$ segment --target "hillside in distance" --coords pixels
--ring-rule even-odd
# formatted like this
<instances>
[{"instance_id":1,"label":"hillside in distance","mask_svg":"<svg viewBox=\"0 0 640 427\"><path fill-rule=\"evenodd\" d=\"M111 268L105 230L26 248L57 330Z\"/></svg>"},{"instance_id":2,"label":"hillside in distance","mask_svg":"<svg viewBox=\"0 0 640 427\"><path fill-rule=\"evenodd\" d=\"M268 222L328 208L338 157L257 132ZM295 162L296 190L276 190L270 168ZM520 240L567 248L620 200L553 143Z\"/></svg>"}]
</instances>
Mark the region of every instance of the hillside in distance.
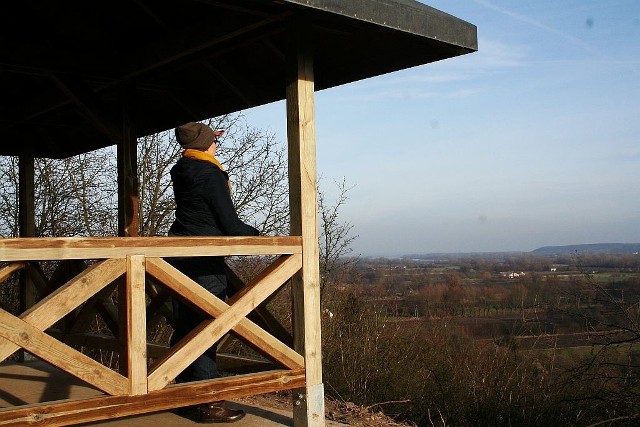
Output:
<instances>
[{"instance_id":1,"label":"hillside in distance","mask_svg":"<svg viewBox=\"0 0 640 427\"><path fill-rule=\"evenodd\" d=\"M584 244L560 246L546 246L533 250L532 253L542 255L559 255L572 253L583 254L638 254L640 251L640 243L598 243L596 244Z\"/></svg>"}]
</instances>

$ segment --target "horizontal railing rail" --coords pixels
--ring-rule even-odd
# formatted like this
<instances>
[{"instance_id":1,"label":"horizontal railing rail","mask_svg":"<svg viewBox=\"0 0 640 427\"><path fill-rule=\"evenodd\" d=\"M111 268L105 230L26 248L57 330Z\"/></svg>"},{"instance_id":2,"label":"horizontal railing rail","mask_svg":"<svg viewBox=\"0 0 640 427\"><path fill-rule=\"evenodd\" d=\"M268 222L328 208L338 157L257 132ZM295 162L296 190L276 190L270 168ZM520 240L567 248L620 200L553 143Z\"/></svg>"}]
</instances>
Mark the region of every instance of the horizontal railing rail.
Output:
<instances>
[{"instance_id":1,"label":"horizontal railing rail","mask_svg":"<svg viewBox=\"0 0 640 427\"><path fill-rule=\"evenodd\" d=\"M107 237L73 238L69 237L41 238L33 237L0 239L0 261L55 260L76 259L124 258L129 255L140 255L158 257L257 255L298 254L302 252L302 240L301 236L228 237Z\"/></svg>"}]
</instances>

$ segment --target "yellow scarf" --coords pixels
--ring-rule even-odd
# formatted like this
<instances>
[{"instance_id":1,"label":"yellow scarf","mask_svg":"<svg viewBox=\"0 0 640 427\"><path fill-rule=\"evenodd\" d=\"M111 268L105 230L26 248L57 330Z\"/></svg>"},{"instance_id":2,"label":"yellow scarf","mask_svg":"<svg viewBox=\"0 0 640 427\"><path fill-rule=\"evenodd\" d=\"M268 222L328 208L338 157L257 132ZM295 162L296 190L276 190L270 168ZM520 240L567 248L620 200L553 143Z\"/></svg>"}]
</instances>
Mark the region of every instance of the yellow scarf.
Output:
<instances>
[{"instance_id":1,"label":"yellow scarf","mask_svg":"<svg viewBox=\"0 0 640 427\"><path fill-rule=\"evenodd\" d=\"M194 149L187 149L183 151L183 156L189 158L208 162L215 165L217 167L223 172L225 172L224 169L220 162L213 156L207 152ZM224 175L227 176L227 183L230 195L231 193L231 184L226 173Z\"/></svg>"}]
</instances>

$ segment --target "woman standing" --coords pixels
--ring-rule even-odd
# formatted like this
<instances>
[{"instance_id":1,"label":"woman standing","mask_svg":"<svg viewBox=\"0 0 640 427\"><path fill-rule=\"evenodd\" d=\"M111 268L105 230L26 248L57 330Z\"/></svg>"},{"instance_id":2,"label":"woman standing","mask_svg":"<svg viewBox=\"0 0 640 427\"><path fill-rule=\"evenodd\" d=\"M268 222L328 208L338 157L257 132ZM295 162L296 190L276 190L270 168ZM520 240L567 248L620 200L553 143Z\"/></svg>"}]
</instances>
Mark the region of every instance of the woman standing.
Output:
<instances>
[{"instance_id":1,"label":"woman standing","mask_svg":"<svg viewBox=\"0 0 640 427\"><path fill-rule=\"evenodd\" d=\"M182 156L176 163L171 170L176 208L175 220L170 229L169 236L258 236L258 230L240 220L231 200L231 187L227 174L215 156L218 145L218 139L225 131L215 130L201 123L189 122L175 129L176 140L184 150ZM176 268L223 301L226 297L227 284L226 275L226 265L223 257L191 257L187 258L174 258L171 262ZM178 342L207 317L178 298L173 298L174 317L177 325L171 340L172 346ZM216 345L214 345L177 377L176 382L186 382L204 380L219 377L216 362ZM228 409L223 401L197 405L198 422L208 423L215 422L234 422L245 416L244 411Z\"/></svg>"}]
</instances>

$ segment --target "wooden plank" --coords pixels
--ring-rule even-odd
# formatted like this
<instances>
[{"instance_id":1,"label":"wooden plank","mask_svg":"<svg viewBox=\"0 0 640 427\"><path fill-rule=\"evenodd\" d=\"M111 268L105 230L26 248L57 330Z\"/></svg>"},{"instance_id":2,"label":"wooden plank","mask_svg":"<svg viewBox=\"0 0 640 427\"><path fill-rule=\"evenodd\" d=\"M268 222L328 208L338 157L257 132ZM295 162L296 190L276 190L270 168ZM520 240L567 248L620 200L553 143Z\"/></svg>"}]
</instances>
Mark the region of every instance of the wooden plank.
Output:
<instances>
[{"instance_id":1,"label":"wooden plank","mask_svg":"<svg viewBox=\"0 0 640 427\"><path fill-rule=\"evenodd\" d=\"M121 336L127 336L126 329L124 332L120 330L121 324L126 327L126 320L120 323L120 311L118 306L108 297L100 298L93 301L94 305L93 308L100 316L111 333L117 338ZM118 297L121 305L122 305L121 309L126 313L126 295L124 294ZM120 283L115 283L119 291L121 288ZM118 278L115 282L119 282L123 280L122 278ZM95 320L93 317L91 321Z\"/></svg>"},{"instance_id":2,"label":"wooden plank","mask_svg":"<svg viewBox=\"0 0 640 427\"><path fill-rule=\"evenodd\" d=\"M0 283L3 282L12 276L16 272L26 267L27 263L23 262L14 262L5 266L0 269Z\"/></svg>"},{"instance_id":3,"label":"wooden plank","mask_svg":"<svg viewBox=\"0 0 640 427\"><path fill-rule=\"evenodd\" d=\"M51 288L49 281L41 267L39 263L31 261L33 262L29 262L25 270L29 278L37 293L42 298L52 291L47 291Z\"/></svg>"},{"instance_id":4,"label":"wooden plank","mask_svg":"<svg viewBox=\"0 0 640 427\"><path fill-rule=\"evenodd\" d=\"M22 314L20 318L36 329L45 330L85 301L92 295L106 286L125 271L125 264L123 260L113 259L96 263L53 293L42 300L36 305ZM17 350L19 346L0 338L0 360L3 360Z\"/></svg>"},{"instance_id":5,"label":"wooden plank","mask_svg":"<svg viewBox=\"0 0 640 427\"><path fill-rule=\"evenodd\" d=\"M129 394L134 395L146 394L147 390L147 364L146 311L145 288L145 257L140 255L127 257L126 305L127 309L126 324L128 346L127 361L129 385Z\"/></svg>"},{"instance_id":6,"label":"wooden plank","mask_svg":"<svg viewBox=\"0 0 640 427\"><path fill-rule=\"evenodd\" d=\"M47 333L59 340L63 341L67 344L77 346L89 347L91 348L117 352L119 349L118 339L110 335L92 333L88 332L84 333L66 333L53 329L48 329ZM151 343L147 343L147 348L146 353L149 358L158 358L164 356L167 352L169 347L167 345Z\"/></svg>"},{"instance_id":7,"label":"wooden plank","mask_svg":"<svg viewBox=\"0 0 640 427\"><path fill-rule=\"evenodd\" d=\"M18 167L19 179L18 186L19 210L18 208L19 234L20 237L33 237L36 235L35 216L35 200L34 196L35 188L35 160L32 144L22 144L23 152L19 157L18 162Z\"/></svg>"},{"instance_id":8,"label":"wooden plank","mask_svg":"<svg viewBox=\"0 0 640 427\"><path fill-rule=\"evenodd\" d=\"M32 426L65 426L172 409L177 407L190 406L217 400L230 400L242 397L296 388L304 386L304 373L302 369L295 370L282 370L220 378L210 381L173 385L161 390L138 396L106 396L74 401L70 400L23 406L8 410L0 410L0 427Z\"/></svg>"},{"instance_id":9,"label":"wooden plank","mask_svg":"<svg viewBox=\"0 0 640 427\"><path fill-rule=\"evenodd\" d=\"M161 320L165 319L167 323L173 326L172 312L170 307L171 305L171 293L165 288L158 287L152 280L147 280L145 289L148 297L149 297L149 303L146 310L147 314L147 328L150 330L158 325Z\"/></svg>"},{"instance_id":10,"label":"wooden plank","mask_svg":"<svg viewBox=\"0 0 640 427\"><path fill-rule=\"evenodd\" d=\"M213 321L204 322L171 350L166 357L160 360L149 375L149 390L156 390L164 387L206 350L242 320L249 313L277 289L296 272L300 269L302 256L300 254L282 256L264 270L246 287L229 301L230 307L222 313ZM216 298L210 294L207 299ZM192 302L199 305L197 301Z\"/></svg>"},{"instance_id":11,"label":"wooden plank","mask_svg":"<svg viewBox=\"0 0 640 427\"><path fill-rule=\"evenodd\" d=\"M291 45L288 54L288 78L286 95L290 197L291 217L291 233L302 236L303 255L302 272L295 276L292 282L294 336L294 348L305 355L306 381L306 396L321 401L307 402L294 408L294 425L299 426L319 426L324 424L324 399L318 391L322 382L319 263L317 205L317 187L313 58L310 47L309 28L302 19L291 24L288 35Z\"/></svg>"},{"instance_id":12,"label":"wooden plank","mask_svg":"<svg viewBox=\"0 0 640 427\"><path fill-rule=\"evenodd\" d=\"M38 357L105 392L114 395L122 395L127 393L128 388L126 379L108 368L50 336L22 320L5 311L0 309L0 336L12 342Z\"/></svg>"},{"instance_id":13,"label":"wooden plank","mask_svg":"<svg viewBox=\"0 0 640 427\"><path fill-rule=\"evenodd\" d=\"M129 255L144 255L148 257L214 256L247 255L272 255L302 253L302 239L298 236L261 236L257 237L235 236L205 237L197 236L195 237L102 237L82 238L64 237L42 238L20 238L0 239L0 261L80 259L125 258Z\"/></svg>"},{"instance_id":14,"label":"wooden plank","mask_svg":"<svg viewBox=\"0 0 640 427\"><path fill-rule=\"evenodd\" d=\"M235 354L223 353L218 353L216 357L216 361L218 369L226 373L242 374L262 372L279 369L279 366L278 366L269 360L263 358L248 356L243 356Z\"/></svg>"},{"instance_id":15,"label":"wooden plank","mask_svg":"<svg viewBox=\"0 0 640 427\"><path fill-rule=\"evenodd\" d=\"M22 144L22 151L18 161L18 193L19 237L36 237L35 214L35 166L34 149L32 144ZM27 268L20 272L19 279L19 311L22 312L35 305L39 297L38 290L32 276ZM25 355L22 351L19 355L20 360L25 360Z\"/></svg>"},{"instance_id":16,"label":"wooden plank","mask_svg":"<svg viewBox=\"0 0 640 427\"><path fill-rule=\"evenodd\" d=\"M93 295L78 311L74 319L70 319L67 329L68 333L74 333L83 332L88 330L91 322L95 320L95 316L98 314L98 310L101 310L100 316L105 316L101 311L105 309L102 306L102 301L107 300L114 291L117 284L114 280L112 283ZM115 332L113 336L117 336ZM124 262L120 260L123 264L124 267ZM112 331L111 327L107 325Z\"/></svg>"},{"instance_id":17,"label":"wooden plank","mask_svg":"<svg viewBox=\"0 0 640 427\"><path fill-rule=\"evenodd\" d=\"M213 317L217 317L230 307L225 303L216 298L212 298L210 293L176 269L160 258L146 258L147 273L154 277L160 282L169 287L189 301L194 301L205 312ZM245 317L235 326L234 331L244 338L248 343L268 353L274 360L291 369L301 368L304 364L303 357L261 329Z\"/></svg>"},{"instance_id":18,"label":"wooden plank","mask_svg":"<svg viewBox=\"0 0 640 427\"><path fill-rule=\"evenodd\" d=\"M128 85L122 85L120 90L122 129L121 138L116 139L117 145L117 173L118 195L118 236L125 237L138 237L139 217L139 190L137 168L137 143L131 115L131 98L128 92ZM127 313L129 309L128 304L128 293L126 281L121 279L118 283L118 299L120 306L117 323L119 330L113 334L119 337L128 337ZM129 347L130 341L126 339L121 339L119 351L119 367L120 373L125 375L130 372L128 355L131 351ZM135 89L130 91L135 93Z\"/></svg>"},{"instance_id":19,"label":"wooden plank","mask_svg":"<svg viewBox=\"0 0 640 427\"><path fill-rule=\"evenodd\" d=\"M51 275L48 281L48 286L43 293L43 297L54 291L61 286L86 269L89 265L83 260L64 260L59 262L57 267ZM36 264L41 271L40 264Z\"/></svg>"},{"instance_id":20,"label":"wooden plank","mask_svg":"<svg viewBox=\"0 0 640 427\"><path fill-rule=\"evenodd\" d=\"M235 354L219 353L217 355L217 364L219 370L229 373L242 374L279 369L278 365L269 360L261 358L241 356ZM47 333L57 339L62 340L69 344L105 350L118 351L118 341L113 336L89 333L69 334L65 334L57 330L48 329ZM166 355L169 349L168 345L152 343L147 343L147 356L150 358L160 358Z\"/></svg>"},{"instance_id":21,"label":"wooden plank","mask_svg":"<svg viewBox=\"0 0 640 427\"><path fill-rule=\"evenodd\" d=\"M138 237L139 215L139 188L137 166L137 142L132 114L133 100L131 95L135 95L135 88L122 85L120 93L122 118L122 132L112 132L117 144L117 175L118 193L118 236Z\"/></svg>"},{"instance_id":22,"label":"wooden plank","mask_svg":"<svg viewBox=\"0 0 640 427\"><path fill-rule=\"evenodd\" d=\"M293 338L291 334L267 308L266 305L278 292L276 292L268 298L251 313L247 317L254 322L277 338L281 341L289 346L293 346ZM246 286L240 277L232 269L227 266L227 279L228 283L227 294L231 297ZM219 351L224 347L219 344L218 349Z\"/></svg>"}]
</instances>

